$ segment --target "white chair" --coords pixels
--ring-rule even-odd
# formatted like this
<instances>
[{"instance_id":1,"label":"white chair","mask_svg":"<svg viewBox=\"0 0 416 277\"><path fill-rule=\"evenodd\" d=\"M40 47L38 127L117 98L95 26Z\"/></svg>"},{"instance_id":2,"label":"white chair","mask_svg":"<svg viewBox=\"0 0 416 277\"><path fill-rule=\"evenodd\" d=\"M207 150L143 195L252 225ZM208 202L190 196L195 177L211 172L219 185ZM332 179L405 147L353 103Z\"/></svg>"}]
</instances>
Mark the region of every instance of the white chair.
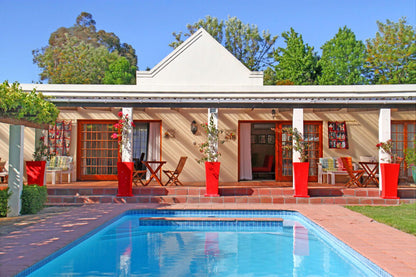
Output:
<instances>
[{"instance_id":1,"label":"white chair","mask_svg":"<svg viewBox=\"0 0 416 277\"><path fill-rule=\"evenodd\" d=\"M0 162L0 175L1 181L2 183L5 179L6 184L8 181L8 161L4 162Z\"/></svg>"},{"instance_id":2,"label":"white chair","mask_svg":"<svg viewBox=\"0 0 416 277\"><path fill-rule=\"evenodd\" d=\"M70 156L64 157L64 156L60 158L64 158L62 163L60 167L62 168L61 174L67 174L68 178L68 183L72 182L71 181L72 173L73 175L74 171L73 158Z\"/></svg>"}]
</instances>

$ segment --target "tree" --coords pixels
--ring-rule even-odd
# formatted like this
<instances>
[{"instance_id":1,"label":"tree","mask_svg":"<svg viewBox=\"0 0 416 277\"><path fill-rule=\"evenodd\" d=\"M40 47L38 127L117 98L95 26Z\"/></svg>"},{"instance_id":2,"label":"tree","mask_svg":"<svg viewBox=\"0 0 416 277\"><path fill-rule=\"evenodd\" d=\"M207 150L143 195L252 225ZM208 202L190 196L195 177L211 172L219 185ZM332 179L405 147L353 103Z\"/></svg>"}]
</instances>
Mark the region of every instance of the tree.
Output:
<instances>
[{"instance_id":1,"label":"tree","mask_svg":"<svg viewBox=\"0 0 416 277\"><path fill-rule=\"evenodd\" d=\"M317 54L313 51L314 49L303 42L302 36L295 32L292 27L289 31L282 33L282 37L285 38L286 48L280 47L274 51L273 55L277 64L274 68L275 76L274 80L279 84L310 85L315 84L317 76L319 73L319 68L317 64L318 60Z\"/></svg>"},{"instance_id":2,"label":"tree","mask_svg":"<svg viewBox=\"0 0 416 277\"><path fill-rule=\"evenodd\" d=\"M113 62L109 65L109 69L105 72L105 76L103 82L105 84L135 84L135 79L136 75L135 74L137 69L135 66L131 66L129 61L124 57L118 57L118 59Z\"/></svg>"},{"instance_id":3,"label":"tree","mask_svg":"<svg viewBox=\"0 0 416 277\"><path fill-rule=\"evenodd\" d=\"M371 74L371 82L374 84L395 84L416 83L416 28L410 25L406 25L406 18L401 18L398 23L388 20L384 23L377 21L378 29L375 38L367 39L367 57L365 67L368 68Z\"/></svg>"},{"instance_id":4,"label":"tree","mask_svg":"<svg viewBox=\"0 0 416 277\"><path fill-rule=\"evenodd\" d=\"M189 37L201 28L205 29L207 32L219 42L222 43L223 39L224 27L224 23L222 20L220 21L216 17L206 16L205 19L201 19L192 25L190 24L187 25L188 33L179 32L179 33L174 32L171 34L175 37L175 41L168 45L175 49L184 42L182 35L186 38L185 39Z\"/></svg>"},{"instance_id":5,"label":"tree","mask_svg":"<svg viewBox=\"0 0 416 277\"><path fill-rule=\"evenodd\" d=\"M267 31L263 31L261 35L256 25L244 24L242 21L235 17L229 17L227 21L223 22L214 17L207 16L205 19L202 19L191 25L187 24L188 33L184 34L184 37L189 37L200 28L204 28L209 33L248 68L253 71L263 70L270 62L270 52L277 39L277 36L273 36ZM171 47L176 48L183 42L182 38L183 32L176 33L174 32L175 41L170 44Z\"/></svg>"},{"instance_id":6,"label":"tree","mask_svg":"<svg viewBox=\"0 0 416 277\"><path fill-rule=\"evenodd\" d=\"M60 83L75 84L99 84L103 83L104 76L109 64L116 60L118 56L117 52L109 53L105 46L95 47L91 44L81 41L76 37L71 37L66 33L66 42L60 46L51 46L46 48L43 54L35 57L37 65L44 69L40 74L42 80L48 80L49 83L62 84Z\"/></svg>"},{"instance_id":7,"label":"tree","mask_svg":"<svg viewBox=\"0 0 416 277\"><path fill-rule=\"evenodd\" d=\"M104 73L108 68L109 64L117 59L117 57L125 57L133 67L137 65L137 57L134 50L131 45L124 43L120 45L120 39L113 33L109 33L103 30L97 31L95 26L96 22L92 19L92 15L83 11L77 18L75 25L69 28L62 27L51 34L49 40L49 45L41 49L37 49L32 51L34 57L33 61L43 70L40 75L41 80L48 80L49 83L60 83L64 82L77 83L81 82L92 83L101 83L104 77ZM80 61L76 60L81 56L88 61ZM86 70L93 76L84 77ZM92 66L93 70L81 66L83 65ZM102 73L95 72L98 68ZM72 69L76 72L68 72Z\"/></svg>"},{"instance_id":8,"label":"tree","mask_svg":"<svg viewBox=\"0 0 416 277\"><path fill-rule=\"evenodd\" d=\"M321 68L321 74L318 78L318 83L321 85L354 85L367 83L367 79L365 75L364 64L366 51L364 43L360 40L356 40L356 35L350 30L345 25L342 29L340 28L337 34L332 39L328 41L321 47L322 51L322 56L318 63Z\"/></svg>"}]
</instances>

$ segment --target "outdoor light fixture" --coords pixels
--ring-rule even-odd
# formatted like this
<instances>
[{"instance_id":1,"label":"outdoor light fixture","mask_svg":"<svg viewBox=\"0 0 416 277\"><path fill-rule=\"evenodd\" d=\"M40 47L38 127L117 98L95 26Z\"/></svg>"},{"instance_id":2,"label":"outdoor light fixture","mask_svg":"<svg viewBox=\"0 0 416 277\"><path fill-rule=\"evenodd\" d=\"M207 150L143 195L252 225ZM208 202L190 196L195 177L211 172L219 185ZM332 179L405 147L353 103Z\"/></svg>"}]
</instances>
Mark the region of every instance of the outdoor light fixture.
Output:
<instances>
[{"instance_id":1,"label":"outdoor light fixture","mask_svg":"<svg viewBox=\"0 0 416 277\"><path fill-rule=\"evenodd\" d=\"M276 110L274 109L272 109L271 113L274 120L276 117Z\"/></svg>"},{"instance_id":2,"label":"outdoor light fixture","mask_svg":"<svg viewBox=\"0 0 416 277\"><path fill-rule=\"evenodd\" d=\"M191 131L193 134L197 134L196 133L198 130L198 126L195 120L194 119L191 123Z\"/></svg>"}]
</instances>

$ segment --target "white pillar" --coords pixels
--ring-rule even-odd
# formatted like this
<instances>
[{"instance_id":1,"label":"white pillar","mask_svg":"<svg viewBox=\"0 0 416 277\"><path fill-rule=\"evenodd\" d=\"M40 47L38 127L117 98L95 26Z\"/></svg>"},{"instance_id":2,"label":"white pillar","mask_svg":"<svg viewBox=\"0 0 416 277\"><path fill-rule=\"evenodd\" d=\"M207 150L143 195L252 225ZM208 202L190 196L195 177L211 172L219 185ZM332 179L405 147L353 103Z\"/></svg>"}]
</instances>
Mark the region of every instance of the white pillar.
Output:
<instances>
[{"instance_id":1,"label":"white pillar","mask_svg":"<svg viewBox=\"0 0 416 277\"><path fill-rule=\"evenodd\" d=\"M128 124L122 131L124 143L122 145L122 157L121 155L122 162L132 162L133 160L132 149L133 133L131 124ZM128 119L132 124L133 120L133 108L122 108L123 117L126 114Z\"/></svg>"},{"instance_id":2,"label":"white pillar","mask_svg":"<svg viewBox=\"0 0 416 277\"><path fill-rule=\"evenodd\" d=\"M292 126L293 130L294 129L296 128L303 136L303 124L304 126L303 117L303 109L293 109ZM292 161L295 162L299 162L300 160L300 153L299 153L294 150L293 149L292 157ZM293 142L294 144L294 139Z\"/></svg>"},{"instance_id":3,"label":"white pillar","mask_svg":"<svg viewBox=\"0 0 416 277\"><path fill-rule=\"evenodd\" d=\"M218 109L216 108L209 108L208 111L208 124L209 124L211 116L213 117L213 123L217 130L218 128ZM214 149L215 152L218 152L218 141L216 141L214 145L210 148L213 149ZM211 141L208 137L208 141L210 141L211 143Z\"/></svg>"},{"instance_id":4,"label":"white pillar","mask_svg":"<svg viewBox=\"0 0 416 277\"><path fill-rule=\"evenodd\" d=\"M379 142L385 142L391 139L391 110L389 109L380 109L379 116ZM379 150L379 163L386 163L391 159L390 155L381 150ZM382 185L382 180L380 177L380 183L379 190L381 191L383 186Z\"/></svg>"},{"instance_id":5,"label":"white pillar","mask_svg":"<svg viewBox=\"0 0 416 277\"><path fill-rule=\"evenodd\" d=\"M295 129L295 128L303 135L304 130L303 127L304 124L303 119L303 109L301 108L295 108L293 109L292 122L292 128ZM292 162L299 162L301 157L299 153L294 150L292 150ZM293 188L295 188L294 175L293 173ZM293 141L293 145L295 143L294 139Z\"/></svg>"},{"instance_id":6,"label":"white pillar","mask_svg":"<svg viewBox=\"0 0 416 277\"><path fill-rule=\"evenodd\" d=\"M8 186L12 194L11 195L8 202L10 209L8 216L16 216L20 215L21 205L21 196L23 185L24 163L23 165L24 143L24 126L18 125L10 125L9 130L9 169Z\"/></svg>"}]
</instances>

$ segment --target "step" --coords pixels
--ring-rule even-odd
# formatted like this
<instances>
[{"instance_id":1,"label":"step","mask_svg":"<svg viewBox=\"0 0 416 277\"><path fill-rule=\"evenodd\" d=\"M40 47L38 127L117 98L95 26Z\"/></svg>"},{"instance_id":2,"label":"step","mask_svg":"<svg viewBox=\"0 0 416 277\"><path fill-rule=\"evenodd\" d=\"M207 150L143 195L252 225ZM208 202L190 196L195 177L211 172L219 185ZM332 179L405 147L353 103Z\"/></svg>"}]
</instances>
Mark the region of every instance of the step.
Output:
<instances>
[{"instance_id":1,"label":"step","mask_svg":"<svg viewBox=\"0 0 416 277\"><path fill-rule=\"evenodd\" d=\"M48 205L88 204L105 203L150 203L165 204L188 203L200 204L209 203L216 203L220 204L229 203L266 204L328 204L351 205L397 205L401 203L415 203L416 199L383 199L379 197L366 197L346 196L338 197L334 196L305 198L279 195L273 196L225 196L215 197L193 196L153 196L149 195L145 196L119 197L112 195L97 195L91 196L81 195L77 196L63 195L48 195Z\"/></svg>"}]
</instances>

